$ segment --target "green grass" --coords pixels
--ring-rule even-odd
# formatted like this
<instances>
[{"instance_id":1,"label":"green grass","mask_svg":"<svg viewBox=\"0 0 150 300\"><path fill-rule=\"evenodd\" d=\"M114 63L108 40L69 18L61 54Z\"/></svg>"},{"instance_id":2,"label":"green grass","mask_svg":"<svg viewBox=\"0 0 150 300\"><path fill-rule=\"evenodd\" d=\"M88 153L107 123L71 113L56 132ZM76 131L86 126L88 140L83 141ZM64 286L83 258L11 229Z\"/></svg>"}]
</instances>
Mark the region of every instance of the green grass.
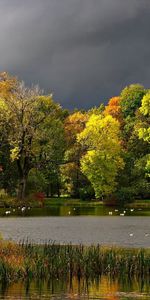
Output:
<instances>
[{"instance_id":1,"label":"green grass","mask_svg":"<svg viewBox=\"0 0 150 300\"><path fill-rule=\"evenodd\" d=\"M104 202L99 200L93 199L95 200L90 200L84 201L86 200L75 199L67 197L62 197L56 198L58 197L55 197L51 198L45 198L44 203L44 204L46 207L57 206L71 206L89 207L95 207L104 206L105 204L105 200ZM6 197L1 196L0 199L0 207L17 207L23 205L28 205L32 207L41 207L41 205L37 200L33 200L32 197L27 198L24 202L25 203L19 203L17 199L13 198ZM128 204L126 204L126 207L139 208L150 208L150 199L145 199L147 200L136 200L132 203ZM106 200L106 205L108 205L107 201Z\"/></svg>"},{"instance_id":2,"label":"green grass","mask_svg":"<svg viewBox=\"0 0 150 300\"><path fill-rule=\"evenodd\" d=\"M45 245L40 246L29 243L17 244L10 242L0 241L0 281L5 281L9 282L21 279L46 279L67 277L65 278L76 276L79 278L84 278L88 279L103 275L108 275L121 278L125 276L130 277L136 276L137 277L147 278L150 274L150 250L146 250L140 249L140 250L112 248L104 248L99 245L95 246L86 246L80 245L76 246L70 245L57 245L53 243L45 243Z\"/></svg>"},{"instance_id":3,"label":"green grass","mask_svg":"<svg viewBox=\"0 0 150 300\"><path fill-rule=\"evenodd\" d=\"M88 207L93 206L97 207L105 205L105 200L104 202L99 200L89 200L87 201L78 199L66 198L61 197L59 198L46 198L45 201L45 205L48 206L56 206L54 205L63 206L61 205L70 206L79 206ZM150 208L150 199L145 199L147 200L136 200L132 203L126 205L127 207L138 208Z\"/></svg>"},{"instance_id":4,"label":"green grass","mask_svg":"<svg viewBox=\"0 0 150 300\"><path fill-rule=\"evenodd\" d=\"M134 202L127 205L128 207L139 208L150 208L150 199L147 199L143 200L135 200Z\"/></svg>"}]
</instances>

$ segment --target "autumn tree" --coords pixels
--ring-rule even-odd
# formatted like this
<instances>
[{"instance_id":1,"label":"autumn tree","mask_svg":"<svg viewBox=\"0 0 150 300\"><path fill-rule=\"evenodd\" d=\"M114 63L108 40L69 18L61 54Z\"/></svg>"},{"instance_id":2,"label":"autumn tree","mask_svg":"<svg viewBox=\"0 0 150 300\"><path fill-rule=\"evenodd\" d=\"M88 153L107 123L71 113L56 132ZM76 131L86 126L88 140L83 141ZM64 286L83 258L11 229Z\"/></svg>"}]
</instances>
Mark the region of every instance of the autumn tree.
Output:
<instances>
[{"instance_id":1,"label":"autumn tree","mask_svg":"<svg viewBox=\"0 0 150 300\"><path fill-rule=\"evenodd\" d=\"M115 118L120 122L122 121L122 115L120 103L120 97L112 97L109 101L107 106L105 107L104 114L105 116L110 115Z\"/></svg>"},{"instance_id":2,"label":"autumn tree","mask_svg":"<svg viewBox=\"0 0 150 300\"><path fill-rule=\"evenodd\" d=\"M87 150L86 154L82 156L81 161L81 168L82 172L86 175L89 180L94 188L96 197L98 198L100 197L109 195L115 191L117 184L116 179L119 169L123 168L124 163L121 155L121 148L119 134L120 136L119 122L110 115L104 117L96 115L92 115L89 119L84 130L78 135L78 140L84 148L88 149Z\"/></svg>"},{"instance_id":3,"label":"autumn tree","mask_svg":"<svg viewBox=\"0 0 150 300\"><path fill-rule=\"evenodd\" d=\"M78 134L83 131L86 122L88 117L88 115L84 113L78 111L71 114L65 119L64 125L66 141L66 149L65 156L66 164L63 165L61 169L62 173L63 181L67 188L67 191L73 195L75 197L79 197L79 190L85 183L85 179L80 169L80 160L82 153L81 145L77 142L77 134Z\"/></svg>"},{"instance_id":4,"label":"autumn tree","mask_svg":"<svg viewBox=\"0 0 150 300\"><path fill-rule=\"evenodd\" d=\"M143 97L142 102L142 104L140 108L140 111L145 118L141 124L141 128L139 130L139 138L142 138L143 140L148 142L149 144L150 142L150 91Z\"/></svg>"},{"instance_id":5,"label":"autumn tree","mask_svg":"<svg viewBox=\"0 0 150 300\"><path fill-rule=\"evenodd\" d=\"M4 116L4 109L3 111L4 106L2 106L2 102L0 101L1 105L0 106L0 167L1 171L0 172L0 188L6 189L5 190L9 193L10 193L14 192L16 187L17 182L17 178L16 165L14 161L13 163L10 157L10 149L11 151L10 145L8 139L9 123L6 124ZM9 77L7 73L3 72L4 73L0 73L0 95L4 94L3 95L3 97L9 97L12 92L16 87L17 85L17 81L15 77Z\"/></svg>"},{"instance_id":6,"label":"autumn tree","mask_svg":"<svg viewBox=\"0 0 150 300\"><path fill-rule=\"evenodd\" d=\"M98 107L96 106L93 107L88 110L88 116L93 115L91 114L99 115L103 113L105 109L105 106L102 102Z\"/></svg>"},{"instance_id":7,"label":"autumn tree","mask_svg":"<svg viewBox=\"0 0 150 300\"><path fill-rule=\"evenodd\" d=\"M139 110L141 110L140 111L144 118L143 117L141 124L140 122L140 127L138 131L139 137L139 138L144 140L144 141L148 143L148 153L146 157L147 160L146 165L146 170L149 177L150 175L150 91L148 91L148 93L144 96L142 100L142 104Z\"/></svg>"},{"instance_id":8,"label":"autumn tree","mask_svg":"<svg viewBox=\"0 0 150 300\"><path fill-rule=\"evenodd\" d=\"M0 120L1 124L6 124L4 125L8 128L7 132L8 136L7 138L11 149L11 157L12 161L16 161L17 166L18 170L19 184L18 189L18 198L23 200L25 196L25 191L27 179L30 171L39 161L40 156L42 156L42 151L43 147L48 147L49 150L51 141L49 137L49 130L52 125L52 120L57 117L57 114L60 109L59 105L55 104L52 99L52 95L42 95L40 89L36 86L29 88L25 87L24 83L17 81L7 74L1 74L0 79L0 112L1 110Z\"/></svg>"}]
</instances>

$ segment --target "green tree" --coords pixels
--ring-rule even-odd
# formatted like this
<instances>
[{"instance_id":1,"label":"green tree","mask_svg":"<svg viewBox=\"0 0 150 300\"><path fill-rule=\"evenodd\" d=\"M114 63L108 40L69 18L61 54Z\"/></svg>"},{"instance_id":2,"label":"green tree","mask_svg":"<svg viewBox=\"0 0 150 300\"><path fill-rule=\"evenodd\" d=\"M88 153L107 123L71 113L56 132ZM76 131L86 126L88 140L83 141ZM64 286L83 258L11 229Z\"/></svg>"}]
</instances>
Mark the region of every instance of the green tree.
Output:
<instances>
[{"instance_id":1,"label":"green tree","mask_svg":"<svg viewBox=\"0 0 150 300\"><path fill-rule=\"evenodd\" d=\"M141 106L141 102L143 97L146 93L146 91L142 85L138 84L131 84L123 89L120 96L120 105L122 113L124 117L125 118L130 117L128 116L133 117L134 116L137 109Z\"/></svg>"},{"instance_id":2,"label":"green tree","mask_svg":"<svg viewBox=\"0 0 150 300\"><path fill-rule=\"evenodd\" d=\"M27 179L30 171L42 158L42 149L49 148L51 144L51 140L49 137L49 131L51 128L53 120L58 117L60 109L59 105L54 103L52 99L52 95L43 95L37 86L30 88L25 87L24 82L14 81L9 75L3 74L0 77L0 121L8 128L7 132L8 136L7 138L11 149L11 159L17 163L19 182L18 193L18 198L23 200L25 196L25 191Z\"/></svg>"},{"instance_id":3,"label":"green tree","mask_svg":"<svg viewBox=\"0 0 150 300\"><path fill-rule=\"evenodd\" d=\"M124 149L124 160L125 164L124 168L120 173L118 179L118 194L120 198L124 198L126 202L127 200L136 197L140 195L144 195L144 189L146 194L148 189L144 188L147 186L147 180L145 176L144 168L142 172L138 165L144 166L144 156L147 155L148 148L147 147L147 143L142 140L139 140L138 136L136 132L136 127L139 127L141 117L139 114L139 109L141 105L142 99L147 92L144 87L138 84L133 84L128 86L121 92L119 105L120 104L123 120L122 118L121 127L122 145ZM141 187L141 193L139 188L137 187ZM141 165L141 161L143 162Z\"/></svg>"},{"instance_id":4,"label":"green tree","mask_svg":"<svg viewBox=\"0 0 150 300\"><path fill-rule=\"evenodd\" d=\"M12 162L10 156L10 149L9 145L6 140L4 140L4 139L0 141L0 189L5 189L6 192L10 194L14 194L16 189L17 183L17 173L16 162ZM1 135L0 135L1 138L3 136Z\"/></svg>"},{"instance_id":5,"label":"green tree","mask_svg":"<svg viewBox=\"0 0 150 300\"><path fill-rule=\"evenodd\" d=\"M48 131L49 139L50 142L43 147L41 147L40 167L39 169L42 173L45 178L46 182L46 188L45 193L46 191L47 196L53 196L53 194L57 194L59 198L60 194L61 184L61 176L60 169L61 167L64 162L65 142L65 136L63 123L61 119L62 115L63 117L63 112L60 112L60 118L53 119L51 122L51 126ZM41 157L42 159L42 165L41 162Z\"/></svg>"}]
</instances>

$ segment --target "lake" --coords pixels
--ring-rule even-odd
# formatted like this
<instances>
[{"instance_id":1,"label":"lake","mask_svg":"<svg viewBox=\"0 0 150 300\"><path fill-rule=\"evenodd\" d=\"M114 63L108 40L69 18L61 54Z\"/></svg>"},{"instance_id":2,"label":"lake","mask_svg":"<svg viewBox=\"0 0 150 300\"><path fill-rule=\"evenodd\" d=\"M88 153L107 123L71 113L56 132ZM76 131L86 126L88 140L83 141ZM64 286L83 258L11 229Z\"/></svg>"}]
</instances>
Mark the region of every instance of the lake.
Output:
<instances>
[{"instance_id":1,"label":"lake","mask_svg":"<svg viewBox=\"0 0 150 300\"><path fill-rule=\"evenodd\" d=\"M14 210L13 208L5 209L0 209L0 232L4 238L18 241L28 239L36 243L42 243L46 241L55 241L55 243L68 243L77 244L82 243L87 245L94 244L111 245L123 247L132 247L137 248L141 247L150 248L150 209L121 209L112 207L98 206L92 206L86 207L73 204L74 205L61 205L42 208L27 208L23 210L20 208ZM0 284L0 299L6 300L11 299L11 300L48 299L58 300L63 299L92 300L96 299L111 300L131 300L137 299L142 300L150 299L150 288L149 281L141 278L123 279L110 278L106 276L101 276L101 278L95 278L88 283L81 279L80 283L75 277L72 282L64 280L52 280L49 282L19 282L9 285Z\"/></svg>"},{"instance_id":2,"label":"lake","mask_svg":"<svg viewBox=\"0 0 150 300\"><path fill-rule=\"evenodd\" d=\"M66 217L18 217L0 218L0 231L3 237L7 239L12 239L16 241L24 240L28 239L36 243L42 243L51 240L57 243L67 243L77 244L82 243L86 245L94 244L113 245L127 247L141 247L150 248L150 217L136 216L132 217L128 216L69 216Z\"/></svg>"}]
</instances>

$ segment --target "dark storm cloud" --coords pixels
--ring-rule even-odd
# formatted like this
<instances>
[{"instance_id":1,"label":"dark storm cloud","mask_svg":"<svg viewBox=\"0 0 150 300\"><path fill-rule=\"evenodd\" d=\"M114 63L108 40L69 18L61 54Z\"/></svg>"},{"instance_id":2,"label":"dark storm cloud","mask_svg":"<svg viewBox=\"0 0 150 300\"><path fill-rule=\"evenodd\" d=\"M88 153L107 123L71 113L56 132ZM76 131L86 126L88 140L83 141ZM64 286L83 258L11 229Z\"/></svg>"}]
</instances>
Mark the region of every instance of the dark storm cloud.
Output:
<instances>
[{"instance_id":1,"label":"dark storm cloud","mask_svg":"<svg viewBox=\"0 0 150 300\"><path fill-rule=\"evenodd\" d=\"M108 98L119 93L122 88L128 84L138 82L150 87L149 81L150 73L150 0L144 0L41 0L0 0L0 46L1 70L6 70L18 76L28 84L37 83L48 92L54 92L54 98L66 107L89 107L104 102L106 103Z\"/></svg>"}]
</instances>

